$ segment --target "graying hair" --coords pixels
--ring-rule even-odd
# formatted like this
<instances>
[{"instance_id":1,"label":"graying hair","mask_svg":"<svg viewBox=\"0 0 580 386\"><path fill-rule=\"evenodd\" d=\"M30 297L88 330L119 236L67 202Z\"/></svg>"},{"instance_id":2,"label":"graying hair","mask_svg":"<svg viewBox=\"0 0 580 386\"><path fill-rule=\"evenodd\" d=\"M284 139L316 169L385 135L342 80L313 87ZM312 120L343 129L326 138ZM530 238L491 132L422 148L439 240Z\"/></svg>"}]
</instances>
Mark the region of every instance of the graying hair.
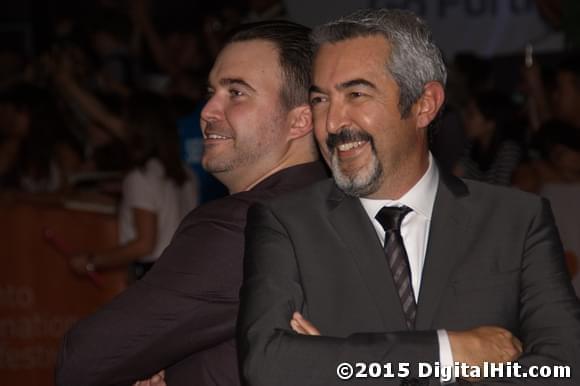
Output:
<instances>
[{"instance_id":1,"label":"graying hair","mask_svg":"<svg viewBox=\"0 0 580 386\"><path fill-rule=\"evenodd\" d=\"M357 11L349 15L315 28L312 33L312 37L315 53L322 44L337 42L353 38L380 35L384 36L391 46L390 58L386 58L386 67L400 89L399 102L399 109L403 118L407 117L413 105L423 94L424 87L428 82L435 81L445 86L447 77L447 73L441 52L433 40L431 30L423 20L411 12L402 10L380 9L366 9Z\"/></svg>"}]
</instances>

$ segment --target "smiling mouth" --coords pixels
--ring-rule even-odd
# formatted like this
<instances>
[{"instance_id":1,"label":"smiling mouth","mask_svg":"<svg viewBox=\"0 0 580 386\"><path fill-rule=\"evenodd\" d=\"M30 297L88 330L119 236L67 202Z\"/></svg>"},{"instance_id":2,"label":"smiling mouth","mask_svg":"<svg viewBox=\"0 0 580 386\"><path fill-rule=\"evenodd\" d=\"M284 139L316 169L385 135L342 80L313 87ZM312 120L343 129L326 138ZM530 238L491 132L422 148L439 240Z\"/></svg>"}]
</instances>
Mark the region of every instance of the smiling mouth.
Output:
<instances>
[{"instance_id":1,"label":"smiling mouth","mask_svg":"<svg viewBox=\"0 0 580 386\"><path fill-rule=\"evenodd\" d=\"M209 140L224 140L231 139L231 137L228 137L217 134L207 134L204 139Z\"/></svg>"},{"instance_id":2,"label":"smiling mouth","mask_svg":"<svg viewBox=\"0 0 580 386\"><path fill-rule=\"evenodd\" d=\"M217 144L224 141L231 140L233 139L233 137L230 133L222 131L207 130L203 132L203 139L205 144Z\"/></svg>"},{"instance_id":3,"label":"smiling mouth","mask_svg":"<svg viewBox=\"0 0 580 386\"><path fill-rule=\"evenodd\" d=\"M341 144L336 146L339 151L340 152L344 152L352 150L360 147L369 142L367 141L353 141L355 142L350 142Z\"/></svg>"},{"instance_id":4,"label":"smiling mouth","mask_svg":"<svg viewBox=\"0 0 580 386\"><path fill-rule=\"evenodd\" d=\"M331 153L335 152L336 155L341 158L348 158L356 156L362 153L367 146L365 145L370 144L372 147L372 137L367 133L361 130L352 128L344 128L336 133L330 133L326 139L326 145Z\"/></svg>"},{"instance_id":5,"label":"smiling mouth","mask_svg":"<svg viewBox=\"0 0 580 386\"><path fill-rule=\"evenodd\" d=\"M350 161L355 159L365 153L367 148L370 143L369 141L352 141L354 142L349 142L337 144L335 148L335 154L338 159L344 161Z\"/></svg>"}]
</instances>

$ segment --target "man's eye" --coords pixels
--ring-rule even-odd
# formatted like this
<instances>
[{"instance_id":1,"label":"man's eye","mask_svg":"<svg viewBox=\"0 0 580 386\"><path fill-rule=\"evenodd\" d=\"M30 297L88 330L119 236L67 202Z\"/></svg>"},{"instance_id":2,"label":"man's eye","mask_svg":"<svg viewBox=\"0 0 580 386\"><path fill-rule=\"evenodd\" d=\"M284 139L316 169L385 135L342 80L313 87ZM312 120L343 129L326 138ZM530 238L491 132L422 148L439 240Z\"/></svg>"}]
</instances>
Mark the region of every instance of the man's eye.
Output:
<instances>
[{"instance_id":1,"label":"man's eye","mask_svg":"<svg viewBox=\"0 0 580 386\"><path fill-rule=\"evenodd\" d=\"M351 92L350 95L352 98L356 98L364 96L365 95L361 92Z\"/></svg>"},{"instance_id":2,"label":"man's eye","mask_svg":"<svg viewBox=\"0 0 580 386\"><path fill-rule=\"evenodd\" d=\"M323 97L317 96L310 98L310 105L313 106L314 106L322 102L323 102Z\"/></svg>"},{"instance_id":3,"label":"man's eye","mask_svg":"<svg viewBox=\"0 0 580 386\"><path fill-rule=\"evenodd\" d=\"M231 89L229 90L230 96L235 97L239 97L244 95L243 92L240 91L235 89Z\"/></svg>"}]
</instances>

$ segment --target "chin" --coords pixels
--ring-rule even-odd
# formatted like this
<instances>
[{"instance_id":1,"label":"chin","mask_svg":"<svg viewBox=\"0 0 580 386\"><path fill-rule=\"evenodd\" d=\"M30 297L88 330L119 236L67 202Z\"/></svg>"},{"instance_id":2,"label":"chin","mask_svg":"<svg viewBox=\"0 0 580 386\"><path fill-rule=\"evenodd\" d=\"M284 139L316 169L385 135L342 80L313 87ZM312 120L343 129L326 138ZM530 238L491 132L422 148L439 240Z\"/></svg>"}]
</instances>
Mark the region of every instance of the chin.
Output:
<instances>
[{"instance_id":1,"label":"chin","mask_svg":"<svg viewBox=\"0 0 580 386\"><path fill-rule=\"evenodd\" d=\"M381 184L383 177L383 171L381 165L375 157L372 162L368 163L361 167L349 173L343 171L338 161L332 164L331 169L337 186L345 193L350 196L361 197L367 196L377 191Z\"/></svg>"}]
</instances>

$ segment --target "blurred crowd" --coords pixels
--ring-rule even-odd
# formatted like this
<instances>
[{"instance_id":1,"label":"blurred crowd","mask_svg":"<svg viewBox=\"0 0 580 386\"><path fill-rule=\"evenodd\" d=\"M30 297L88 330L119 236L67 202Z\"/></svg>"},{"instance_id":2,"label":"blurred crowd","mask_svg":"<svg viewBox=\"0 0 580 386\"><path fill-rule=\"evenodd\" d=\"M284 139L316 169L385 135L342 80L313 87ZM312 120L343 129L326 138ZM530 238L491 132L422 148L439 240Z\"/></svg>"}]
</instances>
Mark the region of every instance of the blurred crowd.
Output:
<instances>
[{"instance_id":1,"label":"blurred crowd","mask_svg":"<svg viewBox=\"0 0 580 386\"><path fill-rule=\"evenodd\" d=\"M179 163L186 164L197 190L195 201L201 202L226 193L219 183L203 172L199 164L203 143L199 125L199 115L204 98L207 73L226 33L242 22L287 17L282 2L274 0L216 1L203 5L196 1L94 0L90 1L58 1L53 5L39 46L32 55L16 47L0 46L0 190L32 192L64 192L89 186L121 196L124 178L137 169L143 169L152 158L158 160L166 176L179 186L186 180ZM566 248L580 255L580 211L577 203L580 191L580 56L568 51L545 65L541 57L522 59L515 88L506 89L491 61L467 52L448 59L450 70L447 107L433 136L433 151L443 167L460 176L518 188L543 195L551 200Z\"/></svg>"},{"instance_id":2,"label":"blurred crowd","mask_svg":"<svg viewBox=\"0 0 580 386\"><path fill-rule=\"evenodd\" d=\"M197 172L202 145L197 120L204 98L207 73L225 35L240 22L285 16L284 8L279 1L268 0L240 2L219 1L212 5L197 5L193 2L154 2L150 0L94 0L86 2L58 2L53 10L49 29L43 39L46 43L32 57L15 48L1 48L0 57L0 188L35 192L63 191L78 183L77 175L89 172L126 172L135 166L132 131L139 131L144 122L152 125L164 123L152 116L165 114L171 127L152 129L174 131L181 158ZM525 190L540 192L544 184L552 182L576 182L580 177L577 131L580 126L580 57L573 54L562 56L554 67L542 67L540 63L530 63L521 69L519 85L512 91L498 85L491 61L463 52L450 60L451 71L448 106L434 142L443 164L460 175L502 185L515 185Z\"/></svg>"},{"instance_id":3,"label":"blurred crowd","mask_svg":"<svg viewBox=\"0 0 580 386\"><path fill-rule=\"evenodd\" d=\"M516 78L510 88L500 81L506 75L501 73L493 59L485 59L470 53L458 54L450 64L450 80L448 86L448 105L433 142L433 151L438 154L442 164L455 174L462 177L515 188L541 195L550 201L567 256L567 262L577 293L580 293L580 276L578 272L580 247L580 55L573 50L537 57L529 55L516 59L517 63L509 74Z\"/></svg>"},{"instance_id":4,"label":"blurred crowd","mask_svg":"<svg viewBox=\"0 0 580 386\"><path fill-rule=\"evenodd\" d=\"M118 216L118 245L114 248L81 252L69 259L73 271L83 274L97 264L101 268L131 267L130 278L139 278L148 270L168 244L183 217L199 203L227 194L226 189L215 179L203 171L200 165L203 143L199 120L205 97L207 73L227 33L242 22L285 17L285 11L279 2L269 0L239 1L218 1L204 5L191 1L112 0L72 1L63 0L39 5L33 12L47 11L41 24L35 25L33 53L11 41L0 41L0 198L65 202L89 197L98 203L115 203Z\"/></svg>"},{"instance_id":5,"label":"blurred crowd","mask_svg":"<svg viewBox=\"0 0 580 386\"><path fill-rule=\"evenodd\" d=\"M158 127L154 130L175 131L180 157L196 172L201 174L199 163L202 145L198 115L205 93L207 73L226 33L243 21L274 17L284 17L284 10L277 1L251 1L247 3L219 1L203 6L191 1L155 2L147 0L114 1L95 0L82 2L64 1L55 2L48 21L33 55L9 44L0 45L0 189L11 189L33 192L67 191L75 186L83 176L109 175L113 172L125 173L135 166L133 131L146 121L151 125L163 123L150 118L157 115L170 116L170 127ZM226 193L214 182L202 174L203 200Z\"/></svg>"}]
</instances>

